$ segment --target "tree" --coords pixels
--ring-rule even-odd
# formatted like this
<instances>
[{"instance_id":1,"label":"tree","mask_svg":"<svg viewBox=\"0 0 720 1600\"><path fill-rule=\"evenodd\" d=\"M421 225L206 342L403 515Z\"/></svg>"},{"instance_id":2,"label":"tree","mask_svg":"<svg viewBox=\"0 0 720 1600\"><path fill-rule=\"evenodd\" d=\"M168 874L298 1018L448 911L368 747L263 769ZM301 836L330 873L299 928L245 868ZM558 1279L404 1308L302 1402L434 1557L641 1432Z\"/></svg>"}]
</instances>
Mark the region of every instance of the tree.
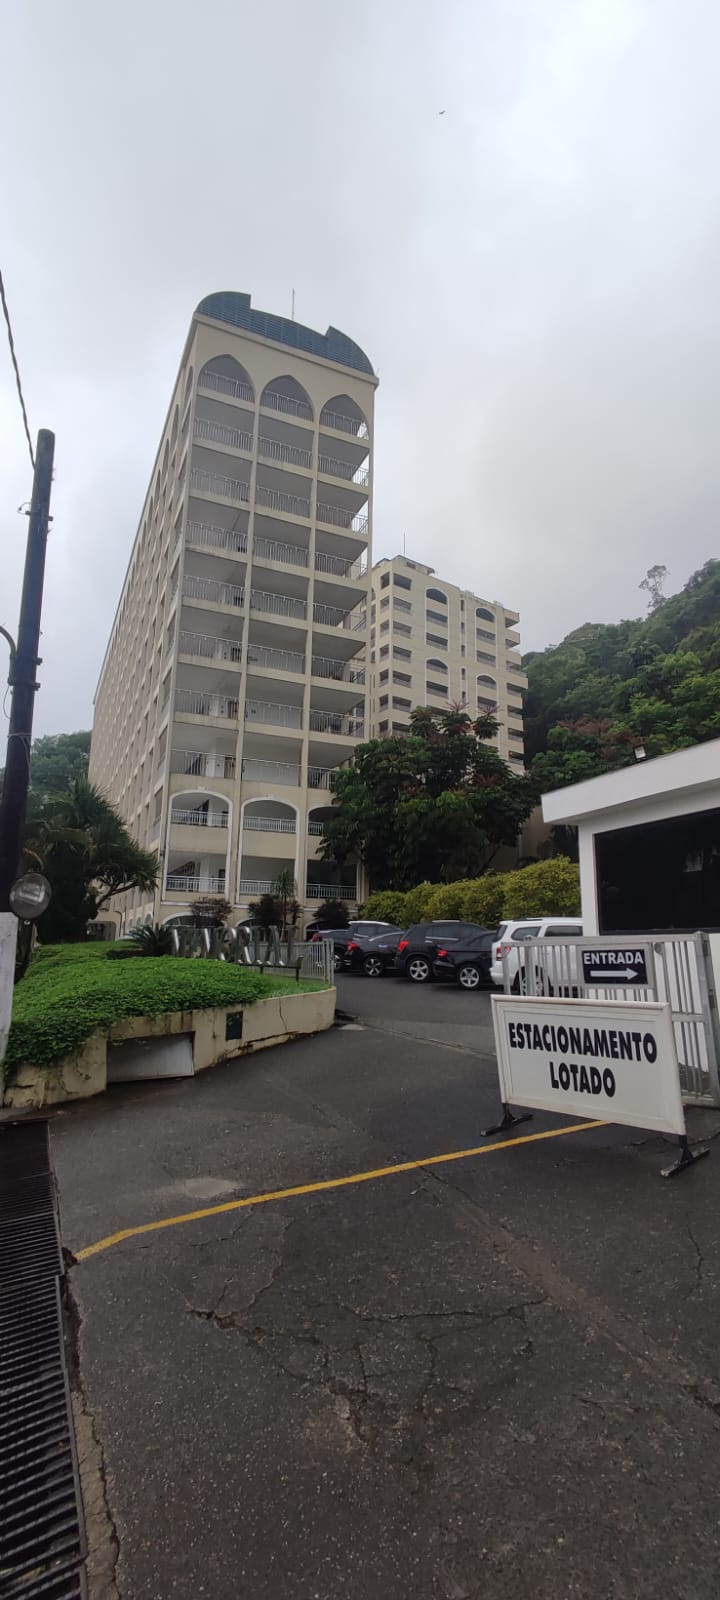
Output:
<instances>
[{"instance_id":1,"label":"tree","mask_svg":"<svg viewBox=\"0 0 720 1600\"><path fill-rule=\"evenodd\" d=\"M24 855L28 866L41 869L48 878L54 893L50 905L38 922L38 933L43 942L77 941L84 938L87 924L114 895L136 889L151 893L157 881L158 863L154 853L143 850L134 840L109 800L85 778L74 778L63 795L46 795L30 791Z\"/></svg>"},{"instance_id":2,"label":"tree","mask_svg":"<svg viewBox=\"0 0 720 1600\"><path fill-rule=\"evenodd\" d=\"M668 570L665 565L653 565L647 572L645 578L641 581L639 588L649 593L648 610L653 613L664 601L663 586Z\"/></svg>"},{"instance_id":3,"label":"tree","mask_svg":"<svg viewBox=\"0 0 720 1600\"><path fill-rule=\"evenodd\" d=\"M346 905L342 900L334 899L327 899L321 903L316 912L315 920L319 929L343 929L349 927L349 918Z\"/></svg>"},{"instance_id":4,"label":"tree","mask_svg":"<svg viewBox=\"0 0 720 1600\"><path fill-rule=\"evenodd\" d=\"M190 907L191 925L198 928L217 928L222 926L226 921L232 910L230 902L223 896L204 895L197 898Z\"/></svg>"},{"instance_id":5,"label":"tree","mask_svg":"<svg viewBox=\"0 0 720 1600\"><path fill-rule=\"evenodd\" d=\"M265 893L256 901L249 902L249 919L252 924L265 928L275 927L280 925L282 913L281 907L275 896L270 893Z\"/></svg>"},{"instance_id":6,"label":"tree","mask_svg":"<svg viewBox=\"0 0 720 1600\"><path fill-rule=\"evenodd\" d=\"M64 794L75 779L87 777L91 736L89 730L67 734L45 736L35 740L32 747L30 779L32 788L45 793Z\"/></svg>"},{"instance_id":7,"label":"tree","mask_svg":"<svg viewBox=\"0 0 720 1600\"><path fill-rule=\"evenodd\" d=\"M472 721L464 711L437 712L427 707L412 712L409 737L371 741L356 748L353 766L340 772L336 778L333 815L325 820L321 855L341 863L353 856L363 861L373 886L404 891L422 881L445 882L461 876L477 876L486 869L500 844L513 844L535 802L537 789L529 779L514 775L489 742L499 726L490 714Z\"/></svg>"},{"instance_id":8,"label":"tree","mask_svg":"<svg viewBox=\"0 0 720 1600\"><path fill-rule=\"evenodd\" d=\"M281 907L281 929L284 936L287 931L289 923L295 925L300 910L296 897L296 884L291 867L284 867L278 874L273 887L273 893Z\"/></svg>"},{"instance_id":9,"label":"tree","mask_svg":"<svg viewBox=\"0 0 720 1600\"><path fill-rule=\"evenodd\" d=\"M548 734L548 749L534 758L531 769L532 775L542 792L548 792L631 764L635 761L634 750L636 741L630 733L613 728L609 721L595 722L585 719L574 722L560 723Z\"/></svg>"}]
</instances>

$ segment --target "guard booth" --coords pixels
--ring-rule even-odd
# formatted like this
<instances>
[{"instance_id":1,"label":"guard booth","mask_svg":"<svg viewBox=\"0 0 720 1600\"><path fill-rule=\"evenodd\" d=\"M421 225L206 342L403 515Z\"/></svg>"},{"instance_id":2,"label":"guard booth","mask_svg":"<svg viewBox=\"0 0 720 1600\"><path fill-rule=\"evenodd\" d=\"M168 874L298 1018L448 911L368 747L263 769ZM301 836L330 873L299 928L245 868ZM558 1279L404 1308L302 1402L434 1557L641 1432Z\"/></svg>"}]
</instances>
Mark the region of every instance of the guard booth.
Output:
<instances>
[{"instance_id":1,"label":"guard booth","mask_svg":"<svg viewBox=\"0 0 720 1600\"><path fill-rule=\"evenodd\" d=\"M558 992L668 1001L671 1006L684 1099L720 1105L718 995L720 987L720 739L649 761L637 761L634 765L543 796L543 817L551 825L574 825L578 830L582 914L585 937L575 949L532 940L522 952L520 980L528 993ZM594 987L588 976L600 968L589 964L593 950L630 956L648 952L645 965L624 961L614 970L634 973L617 984Z\"/></svg>"}]
</instances>

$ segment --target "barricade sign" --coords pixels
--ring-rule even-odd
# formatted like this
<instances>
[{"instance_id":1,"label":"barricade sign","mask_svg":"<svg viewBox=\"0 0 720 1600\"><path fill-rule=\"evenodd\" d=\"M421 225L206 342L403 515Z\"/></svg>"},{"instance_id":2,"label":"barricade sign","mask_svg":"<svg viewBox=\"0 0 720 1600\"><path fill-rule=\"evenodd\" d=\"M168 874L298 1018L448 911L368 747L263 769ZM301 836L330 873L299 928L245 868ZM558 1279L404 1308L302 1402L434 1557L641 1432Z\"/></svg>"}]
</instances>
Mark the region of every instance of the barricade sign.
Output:
<instances>
[{"instance_id":1,"label":"barricade sign","mask_svg":"<svg viewBox=\"0 0 720 1600\"><path fill-rule=\"evenodd\" d=\"M499 1127L506 1127L518 1120L508 1109L512 1104L591 1120L598 1119L678 1135L683 1151L675 1171L689 1164L693 1158L688 1148L671 1009L666 1003L492 996L492 1009L501 1093L505 1115Z\"/></svg>"},{"instance_id":2,"label":"barricade sign","mask_svg":"<svg viewBox=\"0 0 720 1600\"><path fill-rule=\"evenodd\" d=\"M654 965L649 945L636 943L623 948L613 947L605 948L598 945L589 948L581 946L582 979L585 985L593 987L646 987L654 982Z\"/></svg>"}]
</instances>

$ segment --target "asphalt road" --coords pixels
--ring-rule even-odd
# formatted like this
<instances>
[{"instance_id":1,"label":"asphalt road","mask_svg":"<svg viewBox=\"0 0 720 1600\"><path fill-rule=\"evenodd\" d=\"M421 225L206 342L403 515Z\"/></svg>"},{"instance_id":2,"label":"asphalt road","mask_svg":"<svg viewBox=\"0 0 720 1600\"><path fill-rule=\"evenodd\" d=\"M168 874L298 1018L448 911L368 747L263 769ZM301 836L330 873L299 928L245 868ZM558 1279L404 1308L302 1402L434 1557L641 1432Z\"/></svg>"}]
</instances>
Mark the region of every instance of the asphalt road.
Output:
<instances>
[{"instance_id":1,"label":"asphalt road","mask_svg":"<svg viewBox=\"0 0 720 1600\"><path fill-rule=\"evenodd\" d=\"M720 1576L720 1348L720 1164L717 1153L672 1185L658 1179L668 1145L637 1130L594 1128L429 1167L427 1158L483 1144L481 1130L498 1111L487 996L344 976L337 1001L353 1025L176 1083L128 1086L58 1115L52 1127L65 1242L75 1252L116 1232L244 1198L416 1161L411 1170L186 1221L119 1241L72 1267L82 1399L101 1447L116 1588L95 1583L94 1599L117 1592L126 1600L460 1600L696 1598L716 1593ZM720 1132L720 1115L694 1113L691 1134ZM539 1116L516 1135L552 1130L554 1119Z\"/></svg>"}]
</instances>

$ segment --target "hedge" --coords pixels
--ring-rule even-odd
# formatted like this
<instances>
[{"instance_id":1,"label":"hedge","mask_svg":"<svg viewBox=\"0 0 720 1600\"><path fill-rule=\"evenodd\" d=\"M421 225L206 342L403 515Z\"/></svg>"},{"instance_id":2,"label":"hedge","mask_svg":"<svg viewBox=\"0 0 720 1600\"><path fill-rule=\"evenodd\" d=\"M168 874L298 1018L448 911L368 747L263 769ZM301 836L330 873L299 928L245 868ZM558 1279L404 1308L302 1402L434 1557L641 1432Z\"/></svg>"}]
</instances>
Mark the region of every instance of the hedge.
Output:
<instances>
[{"instance_id":1,"label":"hedge","mask_svg":"<svg viewBox=\"0 0 720 1600\"><path fill-rule=\"evenodd\" d=\"M369 918L389 921L405 928L421 920L458 919L475 922L488 927L496 927L501 919L580 914L579 867L568 858L559 856L507 873L489 873L480 878L462 880L446 885L423 884L405 894L395 891L381 891L371 894L366 904L364 915Z\"/></svg>"},{"instance_id":2,"label":"hedge","mask_svg":"<svg viewBox=\"0 0 720 1600\"><path fill-rule=\"evenodd\" d=\"M127 961L108 960L109 944L45 946L37 952L28 971L14 990L13 1014L4 1066L7 1075L26 1063L41 1065L50 1063L79 1048L97 1028L105 1029L122 1018L248 1003L277 994L298 991L294 976L270 976L230 963L172 957ZM301 988L321 988L321 983L307 983Z\"/></svg>"}]
</instances>

